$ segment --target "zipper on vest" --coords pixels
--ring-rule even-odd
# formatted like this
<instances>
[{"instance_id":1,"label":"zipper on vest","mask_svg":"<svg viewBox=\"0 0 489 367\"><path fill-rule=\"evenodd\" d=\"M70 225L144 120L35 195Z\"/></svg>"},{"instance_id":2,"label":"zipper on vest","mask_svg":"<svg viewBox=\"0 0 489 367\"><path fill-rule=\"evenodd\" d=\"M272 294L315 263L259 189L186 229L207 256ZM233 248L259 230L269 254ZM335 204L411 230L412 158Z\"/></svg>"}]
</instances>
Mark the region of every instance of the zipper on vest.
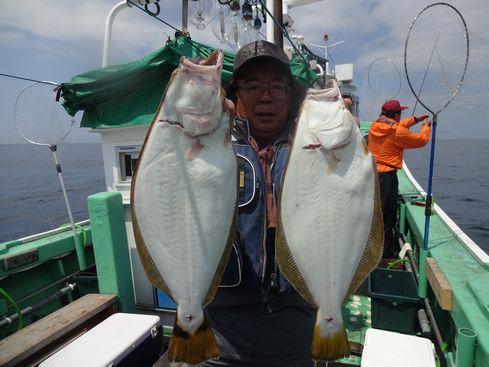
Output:
<instances>
[{"instance_id":1,"label":"zipper on vest","mask_svg":"<svg viewBox=\"0 0 489 367\"><path fill-rule=\"evenodd\" d=\"M276 261L274 264L275 270L271 273L270 278L270 284L271 288L275 288L278 284L278 275L276 269Z\"/></svg>"},{"instance_id":2,"label":"zipper on vest","mask_svg":"<svg viewBox=\"0 0 489 367\"><path fill-rule=\"evenodd\" d=\"M266 246L267 238L267 212L266 201L263 206L264 210L263 221L263 225L262 248L263 258L262 262L261 283L263 283L264 282L266 273L268 256L267 255L267 250ZM263 196L261 190L260 191L260 199L261 201Z\"/></svg>"}]
</instances>

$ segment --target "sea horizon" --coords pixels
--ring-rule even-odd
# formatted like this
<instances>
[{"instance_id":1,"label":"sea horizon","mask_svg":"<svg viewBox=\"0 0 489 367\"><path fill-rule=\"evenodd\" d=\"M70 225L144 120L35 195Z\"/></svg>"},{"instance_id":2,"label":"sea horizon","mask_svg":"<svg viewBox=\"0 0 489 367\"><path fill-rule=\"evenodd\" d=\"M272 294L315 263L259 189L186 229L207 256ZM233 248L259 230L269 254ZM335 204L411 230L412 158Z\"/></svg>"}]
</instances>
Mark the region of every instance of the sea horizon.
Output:
<instances>
[{"instance_id":1,"label":"sea horizon","mask_svg":"<svg viewBox=\"0 0 489 367\"><path fill-rule=\"evenodd\" d=\"M36 146L25 143L0 144L1 163L3 168L0 183L0 206L2 210L0 217L0 243L53 229L68 222L67 210L63 198L51 151L45 146ZM479 157L489 157L489 146L486 139L451 139L438 139L435 154L434 176L432 182L435 201L443 210L467 235L485 251L489 254L489 186L486 181L489 164ZM87 196L99 192L106 191L101 142L70 142L60 146L58 154L73 216L75 221L81 221L88 218L86 200ZM419 149L406 150L404 158L409 169L420 185L426 190L430 153L430 146Z\"/></svg>"}]
</instances>

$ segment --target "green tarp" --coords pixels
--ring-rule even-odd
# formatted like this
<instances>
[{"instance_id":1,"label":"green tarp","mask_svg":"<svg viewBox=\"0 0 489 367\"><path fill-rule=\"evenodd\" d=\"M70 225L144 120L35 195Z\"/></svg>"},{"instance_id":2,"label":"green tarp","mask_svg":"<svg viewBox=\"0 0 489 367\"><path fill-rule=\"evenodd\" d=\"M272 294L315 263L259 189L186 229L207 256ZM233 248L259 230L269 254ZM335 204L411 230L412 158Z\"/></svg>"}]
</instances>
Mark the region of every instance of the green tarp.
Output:
<instances>
[{"instance_id":1,"label":"green tarp","mask_svg":"<svg viewBox=\"0 0 489 367\"><path fill-rule=\"evenodd\" d=\"M150 124L160 102L164 90L173 70L177 67L181 56L203 58L208 56L216 49L182 37L169 42L165 47L151 53L140 60L125 64L110 66L75 76L67 83L63 83L61 88L64 101L63 106L72 117L78 111L84 111L80 127L95 128L104 128L123 127ZM292 72L296 78L310 87L315 80L316 75L300 57L294 57L291 61ZM234 53L224 52L224 63L222 75L222 82L225 87L231 81L234 57Z\"/></svg>"}]
</instances>

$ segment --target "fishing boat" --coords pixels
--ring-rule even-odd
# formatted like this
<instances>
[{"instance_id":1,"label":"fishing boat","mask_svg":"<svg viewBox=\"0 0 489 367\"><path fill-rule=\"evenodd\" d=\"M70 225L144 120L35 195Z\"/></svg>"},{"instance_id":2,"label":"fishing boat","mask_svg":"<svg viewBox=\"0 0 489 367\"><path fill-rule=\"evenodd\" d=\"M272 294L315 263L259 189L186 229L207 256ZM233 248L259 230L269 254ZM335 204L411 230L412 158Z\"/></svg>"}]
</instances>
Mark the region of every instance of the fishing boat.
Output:
<instances>
[{"instance_id":1,"label":"fishing boat","mask_svg":"<svg viewBox=\"0 0 489 367\"><path fill-rule=\"evenodd\" d=\"M130 186L132 174L148 128L170 75L177 66L180 57L206 57L216 49L191 40L186 32L185 10L182 31L164 47L133 63L109 66L74 77L61 87L67 112L84 110L81 126L92 129L101 136L107 191L87 197L89 218L70 227L60 228L0 244L0 366L36 366L73 365L75 358L93 361L93 365L167 366L165 355L175 316L175 306L168 296L151 284L146 277L136 249L130 215ZM405 166L399 173L399 259L379 265L355 294L347 299L342 309L352 355L327 364L327 366L426 366L489 367L489 256L461 230L437 204L429 205L430 217L429 238L426 245L425 223L427 206L427 194ZM316 56L313 62L305 49L290 51L293 75L312 87L334 75L328 71L327 60ZM344 77L335 73L344 96L352 98L355 111L359 106L348 65ZM222 78L224 85L230 81L234 54L226 51ZM120 113L121 95L126 105L137 106ZM363 135L368 133L370 122L360 122ZM138 335L138 339L127 339L126 332ZM275 15L279 18L284 14L276 10ZM316 366L326 366L323 361Z\"/></svg>"}]
</instances>

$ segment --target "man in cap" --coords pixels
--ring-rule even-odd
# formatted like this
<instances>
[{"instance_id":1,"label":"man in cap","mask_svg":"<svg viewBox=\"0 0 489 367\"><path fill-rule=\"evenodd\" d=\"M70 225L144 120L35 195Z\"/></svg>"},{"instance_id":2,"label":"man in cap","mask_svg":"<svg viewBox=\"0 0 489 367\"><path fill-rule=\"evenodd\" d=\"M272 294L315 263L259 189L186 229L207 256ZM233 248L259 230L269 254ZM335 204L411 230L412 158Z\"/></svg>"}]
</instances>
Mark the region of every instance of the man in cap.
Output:
<instances>
[{"instance_id":1,"label":"man in cap","mask_svg":"<svg viewBox=\"0 0 489 367\"><path fill-rule=\"evenodd\" d=\"M316 312L314 308L305 302L281 274L275 260L276 201L289 150L293 124L306 89L296 82L291 73L289 59L282 49L267 41L257 41L244 46L235 56L233 79L228 89L228 96L235 103L236 115L233 142L238 161L239 193L239 208L236 239L218 291L212 303L205 309L206 317L216 336L220 352L219 360L206 362L202 366L255 366L308 367L313 366L311 355L311 341Z\"/></svg>"},{"instance_id":2,"label":"man in cap","mask_svg":"<svg viewBox=\"0 0 489 367\"><path fill-rule=\"evenodd\" d=\"M384 221L384 258L397 258L399 247L396 236L398 184L397 172L402 166L404 149L418 148L424 146L428 143L431 131L431 122L428 115L424 114L410 117L401 120L401 112L409 107L401 106L398 100L389 100L383 104L380 116L370 127L368 138L368 146L375 158L379 179L382 209ZM419 134L408 129L422 120L423 123Z\"/></svg>"}]
</instances>

